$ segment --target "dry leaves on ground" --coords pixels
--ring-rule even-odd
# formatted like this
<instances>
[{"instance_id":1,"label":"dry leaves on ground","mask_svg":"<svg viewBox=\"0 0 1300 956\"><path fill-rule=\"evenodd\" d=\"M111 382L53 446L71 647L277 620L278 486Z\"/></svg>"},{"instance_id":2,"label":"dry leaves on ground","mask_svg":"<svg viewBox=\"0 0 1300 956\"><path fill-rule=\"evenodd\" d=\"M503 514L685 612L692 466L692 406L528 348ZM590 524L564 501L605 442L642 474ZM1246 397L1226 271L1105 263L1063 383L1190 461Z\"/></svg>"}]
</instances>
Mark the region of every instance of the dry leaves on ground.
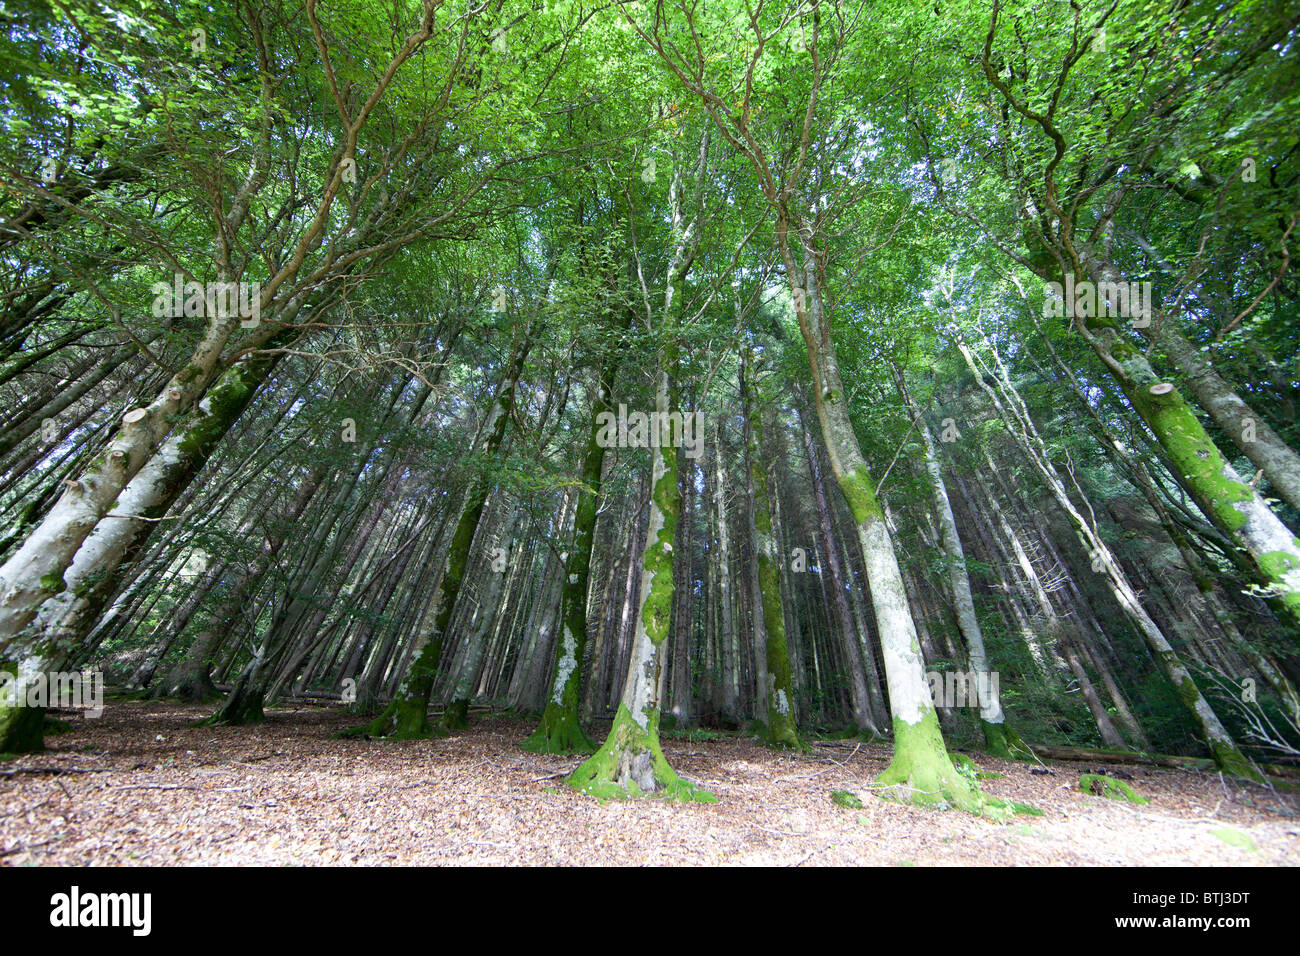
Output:
<instances>
[{"instance_id":1,"label":"dry leaves on ground","mask_svg":"<svg viewBox=\"0 0 1300 956\"><path fill-rule=\"evenodd\" d=\"M566 788L562 779L580 760L527 754L515 745L532 730L528 721L489 715L453 738L414 742L334 740L330 734L356 721L337 707L272 710L266 723L238 729L189 726L209 710L168 704L111 704L100 720L76 720L70 733L49 737L50 751L0 765L0 864L455 864L1068 865L1276 865L1300 862L1300 794L1225 781L1219 775L1153 768L1125 768L1150 804L1139 807L1082 794L1076 789L1080 773L1100 768L1058 763L1051 774L977 755L979 768L1006 776L980 782L987 792L1040 807L1045 813L1000 825L959 813L920 809L873 798L863 789L889 760L885 745L821 744L802 756L771 752L744 738L665 742L665 752L679 772L717 794L719 803L682 805L653 800L604 803ZM830 799L837 789L862 792L862 809L841 808Z\"/></svg>"}]
</instances>

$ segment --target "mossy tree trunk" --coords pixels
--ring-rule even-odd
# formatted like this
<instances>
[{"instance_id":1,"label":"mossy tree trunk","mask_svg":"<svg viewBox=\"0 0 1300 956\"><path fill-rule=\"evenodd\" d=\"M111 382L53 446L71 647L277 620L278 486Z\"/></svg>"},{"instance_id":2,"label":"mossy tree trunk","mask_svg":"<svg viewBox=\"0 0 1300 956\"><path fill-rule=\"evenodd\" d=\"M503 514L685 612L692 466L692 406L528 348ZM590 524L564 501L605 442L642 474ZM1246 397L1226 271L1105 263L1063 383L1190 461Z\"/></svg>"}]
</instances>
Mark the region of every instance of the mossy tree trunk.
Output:
<instances>
[{"instance_id":1,"label":"mossy tree trunk","mask_svg":"<svg viewBox=\"0 0 1300 956\"><path fill-rule=\"evenodd\" d=\"M265 688L273 663L264 646L257 649L252 658L241 671L226 698L216 712L203 723L219 726L239 726L264 721Z\"/></svg>"},{"instance_id":2,"label":"mossy tree trunk","mask_svg":"<svg viewBox=\"0 0 1300 956\"><path fill-rule=\"evenodd\" d=\"M666 761L659 739L661 677L666 643L671 631L673 599L673 546L680 504L676 448L664 447L666 434L662 434L659 447L651 448L652 474L649 525L644 554L639 604L627 675L613 726L603 745L568 778L569 785L603 799L658 794L674 799L711 800L712 796L681 779ZM665 413L669 410L668 375L662 369L658 374L656 409Z\"/></svg>"},{"instance_id":3,"label":"mossy tree trunk","mask_svg":"<svg viewBox=\"0 0 1300 956\"><path fill-rule=\"evenodd\" d=\"M1159 378L1145 353L1128 340L1114 317L1091 315L1077 303L1066 303L1075 328L1119 384L1130 404L1172 460L1176 477L1192 496L1201 511L1249 560L1276 611L1293 630L1300 628L1300 539L1289 530L1255 487L1238 473L1210 439L1195 411L1174 385ZM1274 444L1259 441L1264 419L1250 416L1244 402L1230 398L1226 384L1213 382L1199 359L1174 330L1157 337L1157 342L1172 352L1171 358L1182 365L1235 441L1241 441L1250 417L1254 443L1244 443L1250 454L1269 464L1283 487L1291 485L1291 463ZM1043 236L1026 235L1036 272L1044 279L1060 283L1067 262L1079 274L1098 284L1119 282L1119 272L1108 256L1074 248L1067 238L1061 240L1059 256L1046 250ZM1151 321L1169 324L1174 319L1161 315Z\"/></svg>"},{"instance_id":4,"label":"mossy tree trunk","mask_svg":"<svg viewBox=\"0 0 1300 956\"><path fill-rule=\"evenodd\" d=\"M63 660L77 653L112 592L121 566L139 555L170 506L201 470L221 438L229 432L284 354L246 355L218 376L192 410L167 431L163 440L122 489L105 516L84 539L61 577L62 588L34 609L18 639L25 653ZM281 331L276 337L286 342L297 332Z\"/></svg>"},{"instance_id":5,"label":"mossy tree trunk","mask_svg":"<svg viewBox=\"0 0 1300 956\"><path fill-rule=\"evenodd\" d=\"M742 358L739 387L746 424L746 455L752 480L755 537L754 544L761 614L754 614L754 627L761 632L755 642L756 650L765 654L767 683L765 690L766 710L763 740L767 745L779 748L802 749L796 725L791 667L781 597L778 562L782 559L778 553L773 528L767 471L762 453L763 411L761 394L755 387L754 404L750 403L750 386L753 379L752 363L746 353Z\"/></svg>"},{"instance_id":6,"label":"mossy tree trunk","mask_svg":"<svg viewBox=\"0 0 1300 956\"><path fill-rule=\"evenodd\" d=\"M819 215L836 201L828 194L826 203L809 202L797 193L800 185L811 178L811 165L825 161L811 149L811 137L822 85L836 61L822 59L819 52L823 37L829 49L847 39L813 9L807 100L791 104L773 153L754 137L748 91L739 110L712 86L706 64L690 56L685 64L657 26L642 34L674 75L698 100L727 143L753 166L761 191L773 217L779 251L791 289L796 316L808 350L818 417L834 475L854 517L878 624L896 736L894 759L880 779L887 784L903 784L908 800L955 803L978 813L991 804L955 769L943 743L925 677L918 639L890 535L875 494L875 489L851 423L825 305L824 291L829 251L817 246L826 231Z\"/></svg>"},{"instance_id":7,"label":"mossy tree trunk","mask_svg":"<svg viewBox=\"0 0 1300 956\"><path fill-rule=\"evenodd\" d=\"M1159 380L1144 354L1125 341L1114 327L1100 326L1082 333L1119 381L1131 403L1173 461L1179 476L1205 515L1247 555L1276 608L1293 627L1300 627L1300 542L1262 498L1259 492L1233 468L1214 445L1194 411L1171 384Z\"/></svg>"},{"instance_id":8,"label":"mossy tree trunk","mask_svg":"<svg viewBox=\"0 0 1300 956\"><path fill-rule=\"evenodd\" d=\"M1180 375L1180 380L1220 429L1265 477L1278 497L1300 513L1300 453L1288 445L1276 432L1215 369L1210 357L1184 335L1176 318L1154 309L1150 322L1142 332L1161 349ZM1162 267L1176 275L1182 271L1161 258L1148 240L1136 233L1129 233L1147 254L1153 256ZM1109 262L1095 261L1092 270L1099 280L1118 278L1118 271Z\"/></svg>"},{"instance_id":9,"label":"mossy tree trunk","mask_svg":"<svg viewBox=\"0 0 1300 956\"><path fill-rule=\"evenodd\" d=\"M424 739L434 735L428 720L428 708L439 666L445 636L463 581L473 541L487 500L490 484L482 477L474 479L451 540L447 555L447 563L428 624L416 636L409 665L391 702L374 721L346 733L395 739ZM516 341L484 424L485 439L480 450L480 455L491 458L502 445L514 405L516 388L531 344L530 330L525 327Z\"/></svg>"},{"instance_id":10,"label":"mossy tree trunk","mask_svg":"<svg viewBox=\"0 0 1300 956\"><path fill-rule=\"evenodd\" d=\"M560 639L549 684L550 692L539 726L521 745L526 750L537 753L591 752L596 747L580 727L580 710L587 638L587 601L597 508L603 473L605 448L598 438L602 413L609 410L609 396L618 362L610 360L602 370L592 404L588 444L584 458L575 516L573 537L565 564L560 617Z\"/></svg>"},{"instance_id":11,"label":"mossy tree trunk","mask_svg":"<svg viewBox=\"0 0 1300 956\"><path fill-rule=\"evenodd\" d=\"M101 454L67 486L42 522L30 533L19 549L0 567L0 653L6 652L36 615L42 603L68 588L63 578L79 548L135 476L154 457L160 444L170 435L178 418L188 411L205 390L215 372L223 348L237 321L237 316L210 318L203 336L181 371L174 375L156 398L146 406L128 412L115 436ZM28 648L15 655L21 657L33 649Z\"/></svg>"},{"instance_id":12,"label":"mossy tree trunk","mask_svg":"<svg viewBox=\"0 0 1300 956\"><path fill-rule=\"evenodd\" d=\"M591 752L597 748L579 725L588 636L587 613L589 584L597 511L604 471L605 445L598 439L603 415L610 410L610 398L620 361L616 352L601 367L592 401L587 448L584 455L571 543L565 561L560 614L560 638L549 682L549 695L538 728L520 745L526 750L537 753ZM630 307L623 309L622 332L630 329L636 312Z\"/></svg>"},{"instance_id":13,"label":"mossy tree trunk","mask_svg":"<svg viewBox=\"0 0 1300 956\"><path fill-rule=\"evenodd\" d=\"M887 712L873 650L866 640L865 619L856 608L850 605L845 568L841 559L834 521L822 476L823 470L819 460L819 451L812 431L805 426L800 429L804 432L804 446L808 458L814 507L817 513L820 558L824 563L823 575L829 602L835 613L835 620L841 632L849 674L853 724L860 733L874 738L880 736ZM800 425L804 425L804 416L800 414Z\"/></svg>"},{"instance_id":14,"label":"mossy tree trunk","mask_svg":"<svg viewBox=\"0 0 1300 956\"><path fill-rule=\"evenodd\" d=\"M796 315L809 355L817 414L833 473L855 521L881 642L895 738L893 759L877 782L897 787L894 793L905 801L958 806L979 814L989 805L972 783L956 770L946 750L927 683L920 645L892 540L871 477L851 423L821 286L823 263L815 245L816 223L794 214L783 201L775 204L778 220L778 241L792 291Z\"/></svg>"},{"instance_id":15,"label":"mossy tree trunk","mask_svg":"<svg viewBox=\"0 0 1300 956\"><path fill-rule=\"evenodd\" d=\"M893 375L900 394L908 408L922 440L934 511L947 567L947 576L959 629L966 643L971 670L979 676L990 673L988 655L975 611L964 550L943 476L933 436L922 411L910 393L901 369L894 364ZM981 676L980 722L987 747L991 753L1004 759L1012 759L1000 697L992 680L984 681Z\"/></svg>"},{"instance_id":16,"label":"mossy tree trunk","mask_svg":"<svg viewBox=\"0 0 1300 956\"><path fill-rule=\"evenodd\" d=\"M1197 724L1218 765L1226 772L1247 779L1262 780L1260 773L1240 751L1161 629L1148 614L1118 560L1102 538L1094 520L1084 516L1072 500L1022 399L1010 384L1007 371L996 351L992 352L994 368L977 357L958 332L957 344L965 360L1004 423L1020 445L1066 516L1097 571L1103 573L1112 595L1145 642L1173 685L1180 699ZM1075 491L1081 500L1087 501L1082 489L1074 480Z\"/></svg>"},{"instance_id":17,"label":"mossy tree trunk","mask_svg":"<svg viewBox=\"0 0 1300 956\"><path fill-rule=\"evenodd\" d=\"M199 472L218 441L226 434L247 407L277 361L273 359L242 362L221 376L189 416L174 428L153 457L126 486L106 516L87 537L63 576L67 588L44 603L35 617L39 643L71 651L82 641L113 591L117 570L139 553L173 503Z\"/></svg>"},{"instance_id":18,"label":"mossy tree trunk","mask_svg":"<svg viewBox=\"0 0 1300 956\"><path fill-rule=\"evenodd\" d=\"M177 498L197 476L218 443L236 423L285 353L272 348L290 343L299 333L291 323L303 306L301 296L287 304L275 326L268 325L242 344L268 348L267 352L247 352L222 372L213 353L232 331L233 318L210 319L204 342L194 356L197 362L173 377L166 392L149 407L129 412L102 468L93 462L82 482L73 482L62 498L74 527L65 527L55 547L41 552L41 560L63 562L68 543L77 543L70 561L63 564L50 596L24 614L23 653L59 656L76 654L119 581L119 568L132 563ZM127 476L102 518L84 531L82 522L90 519L92 505L120 478L119 469ZM159 438L142 454L139 444L150 430ZM24 545L24 551L43 534L44 523ZM150 423L156 415L164 416L164 424ZM202 397L191 407L186 403L200 393ZM55 520L58 504L45 520Z\"/></svg>"},{"instance_id":19,"label":"mossy tree trunk","mask_svg":"<svg viewBox=\"0 0 1300 956\"><path fill-rule=\"evenodd\" d=\"M16 662L0 658L0 755L17 755L44 751L43 729L45 709L41 707L30 707L26 705L26 695L22 680L22 673Z\"/></svg>"},{"instance_id":20,"label":"mossy tree trunk","mask_svg":"<svg viewBox=\"0 0 1300 956\"><path fill-rule=\"evenodd\" d=\"M466 638L466 650L450 689L449 700L441 725L443 730L458 730L467 728L469 707L479 683L491 634L497 625L498 615L504 612L501 595L514 593L518 578L529 563L519 557L514 540L519 524L519 512L508 502L503 505L509 513L501 530L492 540L507 553L513 556L508 569L490 566L486 573L486 583L477 589L477 600L470 622L465 626L471 629Z\"/></svg>"},{"instance_id":21,"label":"mossy tree trunk","mask_svg":"<svg viewBox=\"0 0 1300 956\"><path fill-rule=\"evenodd\" d=\"M684 194L684 157L675 155L669 193L674 243L667 269L661 321L655 324L647 294L645 319L652 329L658 323L662 346L655 378L655 406L661 431L652 443L649 523L643 555L640 592L627 675L613 725L603 745L567 779L571 786L598 797L632 797L655 793L673 799L712 801L713 796L680 778L664 758L659 735L664 654L672 628L674 595L673 549L680 506L677 454L666 418L671 409L671 370L676 364L677 349L674 339L679 327L687 275L698 248L710 138L707 132L700 136L698 159L694 169L694 200L688 209Z\"/></svg>"}]
</instances>

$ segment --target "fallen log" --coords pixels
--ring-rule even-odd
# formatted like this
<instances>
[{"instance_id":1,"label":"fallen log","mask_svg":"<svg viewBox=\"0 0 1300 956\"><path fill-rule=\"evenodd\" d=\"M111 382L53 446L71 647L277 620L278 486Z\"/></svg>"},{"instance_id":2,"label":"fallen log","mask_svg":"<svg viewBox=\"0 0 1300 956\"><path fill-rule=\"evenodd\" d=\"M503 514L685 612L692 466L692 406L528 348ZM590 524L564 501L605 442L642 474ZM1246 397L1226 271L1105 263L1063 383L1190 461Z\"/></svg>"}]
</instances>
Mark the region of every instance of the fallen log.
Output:
<instances>
[{"instance_id":1,"label":"fallen log","mask_svg":"<svg viewBox=\"0 0 1300 956\"><path fill-rule=\"evenodd\" d=\"M1215 770L1214 762L1207 758L1153 754L1127 751L1113 751L1052 746L1032 746L1028 745L1033 753L1044 759L1120 764L1149 765L1178 769ZM1268 763L1259 763L1261 770L1270 776L1291 778L1300 776L1300 769Z\"/></svg>"}]
</instances>

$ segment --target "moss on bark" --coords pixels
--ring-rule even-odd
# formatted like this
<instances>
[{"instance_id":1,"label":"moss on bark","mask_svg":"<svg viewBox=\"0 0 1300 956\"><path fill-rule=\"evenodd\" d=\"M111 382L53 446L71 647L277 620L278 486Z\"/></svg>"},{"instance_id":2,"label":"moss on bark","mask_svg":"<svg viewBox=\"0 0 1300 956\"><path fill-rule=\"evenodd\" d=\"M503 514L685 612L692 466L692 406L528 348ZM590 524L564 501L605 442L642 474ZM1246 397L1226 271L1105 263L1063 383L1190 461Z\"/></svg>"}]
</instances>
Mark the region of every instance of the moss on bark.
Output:
<instances>
[{"instance_id":1,"label":"moss on bark","mask_svg":"<svg viewBox=\"0 0 1300 956\"><path fill-rule=\"evenodd\" d=\"M1220 741L1211 741L1210 745L1216 765L1226 774L1240 779L1244 779L1259 783L1265 783L1265 778L1255 765L1234 745Z\"/></svg>"},{"instance_id":2,"label":"moss on bark","mask_svg":"<svg viewBox=\"0 0 1300 956\"><path fill-rule=\"evenodd\" d=\"M43 752L45 748L43 737L45 729L44 724L45 708L22 706L6 707L0 706L0 753L14 755Z\"/></svg>"},{"instance_id":3,"label":"moss on bark","mask_svg":"<svg viewBox=\"0 0 1300 956\"><path fill-rule=\"evenodd\" d=\"M598 751L568 777L566 783L578 790L601 799L624 799L648 796L691 802L717 802L715 796L681 778L669 765L662 751L659 739L659 713L656 708L648 713L645 728L637 723L625 705L620 705L608 738Z\"/></svg>"},{"instance_id":4,"label":"moss on bark","mask_svg":"<svg viewBox=\"0 0 1300 956\"><path fill-rule=\"evenodd\" d=\"M200 724L208 726L242 726L265 721L262 692L256 691L243 691L237 687L217 712Z\"/></svg>"},{"instance_id":5,"label":"moss on bark","mask_svg":"<svg viewBox=\"0 0 1300 956\"><path fill-rule=\"evenodd\" d=\"M549 701L536 730L519 745L526 751L541 754L591 753L596 750L596 746L581 728L576 715L563 705Z\"/></svg>"},{"instance_id":6,"label":"moss on bark","mask_svg":"<svg viewBox=\"0 0 1300 956\"><path fill-rule=\"evenodd\" d=\"M993 723L989 721L981 720L981 725L987 749L990 754L1001 759L1010 760L1015 759L1008 740L1008 732L1005 723Z\"/></svg>"},{"instance_id":7,"label":"moss on bark","mask_svg":"<svg viewBox=\"0 0 1300 956\"><path fill-rule=\"evenodd\" d=\"M894 756L889 766L876 780L876 784L887 789L879 791L881 796L901 802L940 809L958 808L973 814L1004 822L1015 810L1006 803L982 793L972 780L958 771L944 746L935 710L929 709L916 724L909 724L897 718L893 720L895 745Z\"/></svg>"},{"instance_id":8,"label":"moss on bark","mask_svg":"<svg viewBox=\"0 0 1300 956\"><path fill-rule=\"evenodd\" d=\"M881 509L874 490L874 484L865 468L859 467L848 477L839 479L839 484L856 522L860 525L873 518L881 517Z\"/></svg>"},{"instance_id":9,"label":"moss on bark","mask_svg":"<svg viewBox=\"0 0 1300 956\"><path fill-rule=\"evenodd\" d=\"M338 732L335 737L340 739L361 738L381 738L393 740L420 740L443 736L443 732L432 725L427 718L428 698L418 693L399 695L373 720L365 724Z\"/></svg>"},{"instance_id":10,"label":"moss on bark","mask_svg":"<svg viewBox=\"0 0 1300 956\"><path fill-rule=\"evenodd\" d=\"M441 727L446 730L460 730L469 728L468 710L470 701L460 698L449 703L446 708L440 722Z\"/></svg>"}]
</instances>

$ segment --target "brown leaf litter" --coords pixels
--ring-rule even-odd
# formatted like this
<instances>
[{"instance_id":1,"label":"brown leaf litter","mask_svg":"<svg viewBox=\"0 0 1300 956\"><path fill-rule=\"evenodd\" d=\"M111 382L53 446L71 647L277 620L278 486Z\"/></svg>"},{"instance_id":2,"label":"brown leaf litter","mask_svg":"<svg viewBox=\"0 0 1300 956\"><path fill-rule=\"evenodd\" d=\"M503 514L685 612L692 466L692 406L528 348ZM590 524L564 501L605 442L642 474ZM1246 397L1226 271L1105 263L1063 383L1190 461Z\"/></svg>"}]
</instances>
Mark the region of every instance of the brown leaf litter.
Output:
<instances>
[{"instance_id":1,"label":"brown leaf litter","mask_svg":"<svg viewBox=\"0 0 1300 956\"><path fill-rule=\"evenodd\" d=\"M189 727L211 708L111 702L100 720L75 719L70 733L47 737L49 751L0 764L0 865L181 865L570 864L648 865L1285 865L1300 862L1300 791L1240 784L1213 773L1127 766L1133 788L1152 801L1141 808L1078 792L1079 774L1098 769L1085 763L1054 763L1052 774L1032 773L1030 765L975 755L979 768L1006 776L979 782L986 792L1043 809L1002 826L958 812L921 809L877 799L866 788L889 760L887 745L817 743L808 754L775 753L739 736L706 741L664 740L665 753L678 772L715 793L719 803L680 805L651 799L604 803L566 788L562 778L581 758L531 755L516 746L533 729L527 720L486 715L452 738L412 742L334 740L330 734L357 721L339 708L272 709L265 724L239 728ZM837 789L858 792L865 806L853 810L831 802ZM1221 833L1234 831L1250 838L1225 841Z\"/></svg>"}]
</instances>

